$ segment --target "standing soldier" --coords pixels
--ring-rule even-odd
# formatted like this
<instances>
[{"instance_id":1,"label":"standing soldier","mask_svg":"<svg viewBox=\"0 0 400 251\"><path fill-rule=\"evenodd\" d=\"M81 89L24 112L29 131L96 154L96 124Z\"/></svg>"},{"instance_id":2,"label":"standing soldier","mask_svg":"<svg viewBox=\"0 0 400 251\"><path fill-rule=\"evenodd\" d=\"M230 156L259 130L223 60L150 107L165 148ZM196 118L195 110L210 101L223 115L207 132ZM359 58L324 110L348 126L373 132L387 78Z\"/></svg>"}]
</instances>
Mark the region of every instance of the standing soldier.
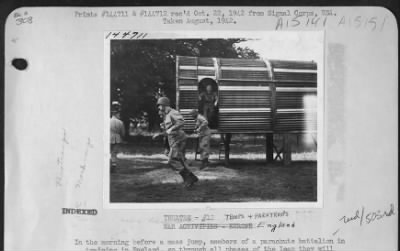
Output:
<instances>
[{"instance_id":1,"label":"standing soldier","mask_svg":"<svg viewBox=\"0 0 400 251\"><path fill-rule=\"evenodd\" d=\"M201 170L207 167L209 163L208 158L209 158L210 148L210 144L211 132L208 126L208 122L206 118L200 114L199 114L197 110L193 110L189 113L195 120L195 131L199 136L199 145L202 163L200 170Z\"/></svg>"},{"instance_id":2,"label":"standing soldier","mask_svg":"<svg viewBox=\"0 0 400 251\"><path fill-rule=\"evenodd\" d=\"M218 105L218 95L214 92L211 84L206 85L206 91L201 93L199 96L200 109L202 113L207 120L207 121L211 123L214 118L217 105Z\"/></svg>"},{"instance_id":3,"label":"standing soldier","mask_svg":"<svg viewBox=\"0 0 400 251\"><path fill-rule=\"evenodd\" d=\"M162 97L158 99L157 104L158 108L164 115L165 134L168 136L168 140L170 148L168 159L168 164L182 176L186 188L187 187L191 187L194 183L198 181L198 177L196 176L188 169L184 160L184 153L186 142L186 135L183 130L184 122L183 116L177 111L171 108L169 99L166 97ZM160 136L160 134L155 134L153 138Z\"/></svg>"},{"instance_id":4,"label":"standing soldier","mask_svg":"<svg viewBox=\"0 0 400 251\"><path fill-rule=\"evenodd\" d=\"M112 116L110 120L110 138L111 166L111 172L114 172L117 165L116 162L116 158L119 146L123 141L123 137L125 136L125 130L123 122L119 119L120 114L118 110L113 109L111 112Z\"/></svg>"}]
</instances>

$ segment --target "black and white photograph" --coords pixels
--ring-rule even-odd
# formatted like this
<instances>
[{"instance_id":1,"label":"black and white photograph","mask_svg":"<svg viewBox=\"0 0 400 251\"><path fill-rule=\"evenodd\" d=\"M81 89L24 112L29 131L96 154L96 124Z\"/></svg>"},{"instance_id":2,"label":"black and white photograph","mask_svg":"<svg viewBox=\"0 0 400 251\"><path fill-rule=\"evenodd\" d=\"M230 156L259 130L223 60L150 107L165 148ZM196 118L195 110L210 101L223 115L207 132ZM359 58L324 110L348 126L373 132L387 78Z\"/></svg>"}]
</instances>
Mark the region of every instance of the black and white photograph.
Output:
<instances>
[{"instance_id":1,"label":"black and white photograph","mask_svg":"<svg viewBox=\"0 0 400 251\"><path fill-rule=\"evenodd\" d=\"M10 8L4 24L4 240L4 250L69 251L309 251L398 250L398 25L396 17L389 9L375 6L295 6L283 5L210 6L198 5L151 6L146 4L113 6L43 6Z\"/></svg>"},{"instance_id":2,"label":"black and white photograph","mask_svg":"<svg viewBox=\"0 0 400 251\"><path fill-rule=\"evenodd\" d=\"M110 203L168 203L193 202L317 202L319 182L318 177L318 147L320 137L318 133L322 94L318 91L322 84L318 82L321 66L318 62L322 56L323 40L319 33L307 32L272 33L256 38L169 38L134 40L110 39L108 53L110 65L109 88L109 101L106 105L109 115L110 158L106 166L109 177L109 193Z\"/></svg>"}]
</instances>

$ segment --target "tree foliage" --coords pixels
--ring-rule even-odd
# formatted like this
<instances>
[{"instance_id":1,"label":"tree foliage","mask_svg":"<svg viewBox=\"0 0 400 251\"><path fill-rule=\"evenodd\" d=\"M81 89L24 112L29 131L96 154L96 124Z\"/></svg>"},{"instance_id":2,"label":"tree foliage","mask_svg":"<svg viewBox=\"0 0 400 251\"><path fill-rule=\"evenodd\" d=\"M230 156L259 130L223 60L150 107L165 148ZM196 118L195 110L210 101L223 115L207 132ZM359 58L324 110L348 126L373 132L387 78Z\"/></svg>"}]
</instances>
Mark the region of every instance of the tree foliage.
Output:
<instances>
[{"instance_id":1,"label":"tree foliage","mask_svg":"<svg viewBox=\"0 0 400 251\"><path fill-rule=\"evenodd\" d=\"M156 110L154 93L160 88L164 90L166 95L171 99L171 103L175 104L175 72L176 68L175 64L176 56L218 57L223 58L259 58L259 55L251 49L238 47L237 44L246 40L240 39L181 39L173 40L170 39L166 40L111 40L111 100L120 100L122 107L121 112L122 120L127 122L129 118L137 116L141 111L145 111L149 113L150 123L158 122L158 115Z\"/></svg>"}]
</instances>

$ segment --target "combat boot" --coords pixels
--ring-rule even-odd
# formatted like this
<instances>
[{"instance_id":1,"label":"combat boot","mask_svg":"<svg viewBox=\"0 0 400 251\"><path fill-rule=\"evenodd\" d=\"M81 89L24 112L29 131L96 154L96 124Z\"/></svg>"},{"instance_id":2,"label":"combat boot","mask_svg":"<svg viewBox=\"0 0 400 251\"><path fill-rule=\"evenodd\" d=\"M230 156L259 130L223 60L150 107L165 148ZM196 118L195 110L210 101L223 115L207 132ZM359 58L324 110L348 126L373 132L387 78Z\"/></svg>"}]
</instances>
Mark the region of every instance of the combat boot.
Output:
<instances>
[{"instance_id":1,"label":"combat boot","mask_svg":"<svg viewBox=\"0 0 400 251\"><path fill-rule=\"evenodd\" d=\"M186 188L192 187L194 183L198 182L198 180L199 180L197 176L192 173L193 172L188 171L188 179L185 185Z\"/></svg>"},{"instance_id":2,"label":"combat boot","mask_svg":"<svg viewBox=\"0 0 400 251\"><path fill-rule=\"evenodd\" d=\"M198 181L198 177L196 176L191 172L188 169L184 168L183 170L178 173L182 176L184 182L184 186L187 188L192 186L194 183Z\"/></svg>"},{"instance_id":3,"label":"combat boot","mask_svg":"<svg viewBox=\"0 0 400 251\"><path fill-rule=\"evenodd\" d=\"M188 179L188 171L185 167L184 169L182 169L179 173L181 176L183 180L184 184L186 184Z\"/></svg>"}]
</instances>

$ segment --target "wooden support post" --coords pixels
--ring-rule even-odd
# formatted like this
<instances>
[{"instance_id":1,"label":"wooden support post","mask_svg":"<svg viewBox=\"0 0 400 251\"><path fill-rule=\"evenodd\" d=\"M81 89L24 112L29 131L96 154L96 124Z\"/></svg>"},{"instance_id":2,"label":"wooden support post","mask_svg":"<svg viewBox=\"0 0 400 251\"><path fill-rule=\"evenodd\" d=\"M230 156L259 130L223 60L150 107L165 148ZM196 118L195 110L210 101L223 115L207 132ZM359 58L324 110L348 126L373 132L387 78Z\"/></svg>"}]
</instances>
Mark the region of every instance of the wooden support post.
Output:
<instances>
[{"instance_id":1,"label":"wooden support post","mask_svg":"<svg viewBox=\"0 0 400 251\"><path fill-rule=\"evenodd\" d=\"M266 136L266 158L267 162L272 162L274 161L273 156L274 149L272 148L274 147L273 140L273 133L267 133Z\"/></svg>"},{"instance_id":2,"label":"wooden support post","mask_svg":"<svg viewBox=\"0 0 400 251\"><path fill-rule=\"evenodd\" d=\"M291 148L290 135L287 133L285 133L284 136L284 143L283 141L284 146L283 157L283 161L284 165L289 165L291 162Z\"/></svg>"},{"instance_id":3,"label":"wooden support post","mask_svg":"<svg viewBox=\"0 0 400 251\"><path fill-rule=\"evenodd\" d=\"M228 166L229 166L230 147L231 137L232 135L229 133L227 133L224 138L224 142L225 156L225 165Z\"/></svg>"}]
</instances>

